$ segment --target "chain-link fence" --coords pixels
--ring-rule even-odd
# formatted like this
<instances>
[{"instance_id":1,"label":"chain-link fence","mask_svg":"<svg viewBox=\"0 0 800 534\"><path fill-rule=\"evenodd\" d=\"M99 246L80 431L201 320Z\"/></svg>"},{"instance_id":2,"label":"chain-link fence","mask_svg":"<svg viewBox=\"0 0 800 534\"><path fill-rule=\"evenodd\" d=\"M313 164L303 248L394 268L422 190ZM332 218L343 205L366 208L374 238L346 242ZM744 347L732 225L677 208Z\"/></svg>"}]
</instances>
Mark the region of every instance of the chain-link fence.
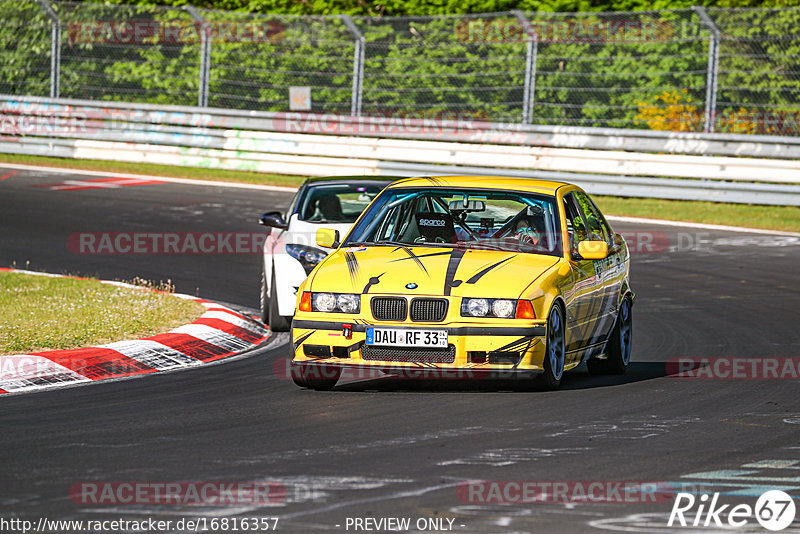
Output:
<instances>
[{"instance_id":1,"label":"chain-link fence","mask_svg":"<svg viewBox=\"0 0 800 534\"><path fill-rule=\"evenodd\" d=\"M481 119L495 122L672 130L800 135L800 9L702 9L601 13L533 13L513 12L441 17L297 17L222 11L32 0L0 0L0 93L272 111L294 110L390 118Z\"/></svg>"},{"instance_id":2,"label":"chain-link fence","mask_svg":"<svg viewBox=\"0 0 800 534\"><path fill-rule=\"evenodd\" d=\"M51 61L53 40L51 20L41 6L35 2L18 2L3 0L0 3L0 66L0 92L23 95L47 95L50 90L52 68Z\"/></svg>"}]
</instances>

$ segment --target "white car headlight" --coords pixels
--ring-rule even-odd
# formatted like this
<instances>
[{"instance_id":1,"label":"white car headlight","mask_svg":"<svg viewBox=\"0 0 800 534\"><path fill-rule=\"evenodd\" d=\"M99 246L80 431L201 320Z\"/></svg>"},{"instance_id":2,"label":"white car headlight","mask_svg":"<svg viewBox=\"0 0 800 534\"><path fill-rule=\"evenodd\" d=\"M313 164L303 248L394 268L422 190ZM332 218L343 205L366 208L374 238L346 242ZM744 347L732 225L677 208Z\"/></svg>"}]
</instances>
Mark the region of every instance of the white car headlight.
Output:
<instances>
[{"instance_id":1,"label":"white car headlight","mask_svg":"<svg viewBox=\"0 0 800 534\"><path fill-rule=\"evenodd\" d=\"M327 312L331 312L335 309L336 305L336 298L333 294L327 293L314 293L312 300L312 308L314 311Z\"/></svg>"},{"instance_id":2,"label":"white car headlight","mask_svg":"<svg viewBox=\"0 0 800 534\"><path fill-rule=\"evenodd\" d=\"M298 260L301 264L306 274L310 274L314 267L327 256L326 252L316 248L308 246L295 244L287 244L285 248L287 253L292 257Z\"/></svg>"},{"instance_id":3,"label":"white car headlight","mask_svg":"<svg viewBox=\"0 0 800 534\"><path fill-rule=\"evenodd\" d=\"M514 312L515 308L515 304L513 301L506 299L496 299L492 304L492 311L495 316L505 318L512 316Z\"/></svg>"},{"instance_id":4,"label":"white car headlight","mask_svg":"<svg viewBox=\"0 0 800 534\"><path fill-rule=\"evenodd\" d=\"M485 317L508 318L514 318L517 311L518 300L505 299L467 298L463 298L461 306L461 315L465 317Z\"/></svg>"},{"instance_id":5,"label":"white car headlight","mask_svg":"<svg viewBox=\"0 0 800 534\"><path fill-rule=\"evenodd\" d=\"M358 295L350 294L342 294L337 296L337 307L344 313L358 313L360 306L360 299Z\"/></svg>"},{"instance_id":6,"label":"white car headlight","mask_svg":"<svg viewBox=\"0 0 800 534\"><path fill-rule=\"evenodd\" d=\"M475 299L467 299L467 310L469 315L474 316L486 316L489 311L489 304L487 300L480 298Z\"/></svg>"},{"instance_id":7,"label":"white car headlight","mask_svg":"<svg viewBox=\"0 0 800 534\"><path fill-rule=\"evenodd\" d=\"M311 297L311 311L320 312L346 313L351 314L360 312L360 295L354 294L318 293L313 293Z\"/></svg>"}]
</instances>

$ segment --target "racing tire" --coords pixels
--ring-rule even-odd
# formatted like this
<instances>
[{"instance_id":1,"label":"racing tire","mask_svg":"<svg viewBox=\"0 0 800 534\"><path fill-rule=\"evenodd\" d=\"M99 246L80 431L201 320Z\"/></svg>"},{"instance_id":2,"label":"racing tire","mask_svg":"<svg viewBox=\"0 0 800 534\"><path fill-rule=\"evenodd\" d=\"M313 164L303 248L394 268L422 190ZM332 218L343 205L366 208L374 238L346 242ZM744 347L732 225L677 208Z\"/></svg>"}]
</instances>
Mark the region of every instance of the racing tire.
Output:
<instances>
[{"instance_id":1,"label":"racing tire","mask_svg":"<svg viewBox=\"0 0 800 534\"><path fill-rule=\"evenodd\" d=\"M272 282L270 292L268 311L268 319L267 323L271 331L276 332L286 332L289 330L291 321L291 316L281 316L278 312L278 301L276 287L276 279L274 269L272 275Z\"/></svg>"},{"instance_id":2,"label":"racing tire","mask_svg":"<svg viewBox=\"0 0 800 534\"><path fill-rule=\"evenodd\" d=\"M319 391L329 391L335 386L342 372L341 368L320 366L309 367L304 365L294 365L291 369L291 375L294 382L297 386L304 388L313 389Z\"/></svg>"},{"instance_id":3,"label":"racing tire","mask_svg":"<svg viewBox=\"0 0 800 534\"><path fill-rule=\"evenodd\" d=\"M550 311L547 323L545 354L543 365L544 370L539 379L540 384L547 390L554 390L559 387L563 376L565 363L565 328L564 315L560 305L555 304Z\"/></svg>"},{"instance_id":4,"label":"racing tire","mask_svg":"<svg viewBox=\"0 0 800 534\"><path fill-rule=\"evenodd\" d=\"M269 313L270 299L267 291L266 280L266 266L262 264L261 278L260 301L260 319L263 324L268 325L269 323Z\"/></svg>"},{"instance_id":5,"label":"racing tire","mask_svg":"<svg viewBox=\"0 0 800 534\"><path fill-rule=\"evenodd\" d=\"M613 374L620 375L625 373L630 362L632 334L632 305L631 300L627 295L621 302L616 323L606 346L606 359L592 359L587 361L587 367L591 375Z\"/></svg>"}]
</instances>

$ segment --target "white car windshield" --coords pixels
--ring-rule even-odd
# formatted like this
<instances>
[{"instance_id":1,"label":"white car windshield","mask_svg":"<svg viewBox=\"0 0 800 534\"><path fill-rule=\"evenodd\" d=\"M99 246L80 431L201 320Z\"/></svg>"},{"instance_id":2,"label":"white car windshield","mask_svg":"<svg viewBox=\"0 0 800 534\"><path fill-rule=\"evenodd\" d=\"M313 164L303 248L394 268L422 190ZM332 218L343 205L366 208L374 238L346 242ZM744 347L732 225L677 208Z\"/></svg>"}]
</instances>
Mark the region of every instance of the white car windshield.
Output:
<instances>
[{"instance_id":1,"label":"white car windshield","mask_svg":"<svg viewBox=\"0 0 800 534\"><path fill-rule=\"evenodd\" d=\"M300 200L297 210L300 220L311 222L353 223L367 206L382 190L385 184L368 182L364 183L319 184L309 186L304 196Z\"/></svg>"},{"instance_id":2,"label":"white car windshield","mask_svg":"<svg viewBox=\"0 0 800 534\"><path fill-rule=\"evenodd\" d=\"M473 248L553 255L562 255L562 242L558 213L553 196L529 193L486 189L434 188L400 188L387 190L375 200L349 234L343 245L406 245Z\"/></svg>"}]
</instances>

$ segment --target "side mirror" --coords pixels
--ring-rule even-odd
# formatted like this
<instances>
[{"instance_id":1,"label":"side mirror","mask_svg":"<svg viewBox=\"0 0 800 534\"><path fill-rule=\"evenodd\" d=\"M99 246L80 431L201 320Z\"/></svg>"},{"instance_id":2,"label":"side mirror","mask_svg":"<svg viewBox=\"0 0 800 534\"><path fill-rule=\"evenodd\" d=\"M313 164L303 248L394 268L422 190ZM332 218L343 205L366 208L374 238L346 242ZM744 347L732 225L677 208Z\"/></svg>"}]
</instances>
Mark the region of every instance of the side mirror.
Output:
<instances>
[{"instance_id":1,"label":"side mirror","mask_svg":"<svg viewBox=\"0 0 800 534\"><path fill-rule=\"evenodd\" d=\"M258 222L262 225L279 229L285 230L288 226L281 213L277 211L265 212L260 218Z\"/></svg>"},{"instance_id":2,"label":"side mirror","mask_svg":"<svg viewBox=\"0 0 800 534\"><path fill-rule=\"evenodd\" d=\"M316 238L316 242L318 246L326 248L337 248L339 245L339 231L325 228L317 229Z\"/></svg>"},{"instance_id":3,"label":"side mirror","mask_svg":"<svg viewBox=\"0 0 800 534\"><path fill-rule=\"evenodd\" d=\"M578 243L578 253L583 259L592 260L600 260L605 259L608 255L608 244L604 241L590 241L582 241Z\"/></svg>"}]
</instances>

